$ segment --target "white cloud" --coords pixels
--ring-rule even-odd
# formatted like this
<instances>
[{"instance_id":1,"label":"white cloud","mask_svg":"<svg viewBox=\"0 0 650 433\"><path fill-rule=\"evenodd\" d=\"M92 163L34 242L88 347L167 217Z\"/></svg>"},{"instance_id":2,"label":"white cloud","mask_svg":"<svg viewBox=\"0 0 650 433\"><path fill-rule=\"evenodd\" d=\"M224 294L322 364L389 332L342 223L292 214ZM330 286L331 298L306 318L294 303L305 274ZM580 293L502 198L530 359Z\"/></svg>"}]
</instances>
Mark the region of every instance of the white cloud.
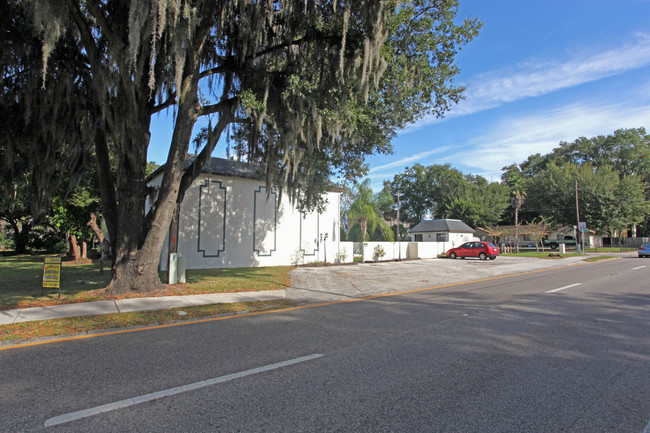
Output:
<instances>
[{"instance_id":1,"label":"white cloud","mask_svg":"<svg viewBox=\"0 0 650 433\"><path fill-rule=\"evenodd\" d=\"M580 137L589 137L612 134L616 129L644 127L650 130L650 104L614 103L605 104L591 100L547 110L533 115L512 115L495 123L486 133L477 137L457 141L452 144L439 147L430 151L418 153L378 167L374 167L370 170L373 190L378 192L382 187L382 181L392 179L397 173L401 173L406 165L414 161L427 165L433 163L425 157L436 154L444 154L443 158L435 163L447 163L467 174L480 175L492 181L500 180L502 167L515 163L521 163L531 155L536 153L545 154L549 152L563 141L571 142Z\"/></svg>"},{"instance_id":2,"label":"white cloud","mask_svg":"<svg viewBox=\"0 0 650 433\"><path fill-rule=\"evenodd\" d=\"M416 161L420 161L429 156L436 154L442 153L450 149L454 148L454 146L441 146L431 150L423 152L420 152L411 156L400 159L387 164L371 168L368 173L370 173L387 170L388 169L398 167L402 167L412 162ZM374 177L378 177L377 175Z\"/></svg>"},{"instance_id":3,"label":"white cloud","mask_svg":"<svg viewBox=\"0 0 650 433\"><path fill-rule=\"evenodd\" d=\"M650 65L650 34L641 33L636 35L635 41L616 48L585 55L579 54L563 61L556 60L522 63L513 68L487 72L476 76L467 84L467 98L449 112L447 118L463 116L503 105L507 103L530 97L535 97L609 77ZM403 132L413 131L430 124L442 121L432 116L418 121Z\"/></svg>"},{"instance_id":4,"label":"white cloud","mask_svg":"<svg viewBox=\"0 0 650 433\"><path fill-rule=\"evenodd\" d=\"M645 126L650 128L650 105L640 106L633 106L622 104L597 105L585 102L540 113L532 116L514 117L495 126L490 133L475 139L461 151L447 157L448 163L468 167L475 173L493 179L499 179L502 167L514 162L519 163L531 155L537 153L544 154L550 151L562 141L572 141L580 137L588 137L611 134L617 129Z\"/></svg>"}]
</instances>

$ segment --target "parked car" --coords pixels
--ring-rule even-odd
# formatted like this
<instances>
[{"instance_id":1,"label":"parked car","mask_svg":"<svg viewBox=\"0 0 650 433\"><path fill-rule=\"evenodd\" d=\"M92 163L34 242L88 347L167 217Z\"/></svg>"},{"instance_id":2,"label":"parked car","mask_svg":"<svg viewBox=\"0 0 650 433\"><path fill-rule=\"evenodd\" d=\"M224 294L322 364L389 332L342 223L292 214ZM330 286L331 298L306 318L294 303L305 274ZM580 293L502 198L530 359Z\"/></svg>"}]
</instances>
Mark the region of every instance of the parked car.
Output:
<instances>
[{"instance_id":1,"label":"parked car","mask_svg":"<svg viewBox=\"0 0 650 433\"><path fill-rule=\"evenodd\" d=\"M543 242L544 245L549 247L554 250L558 248L560 244L564 244L568 246L575 246L576 242L574 237L572 236L565 236L564 239L544 239Z\"/></svg>"},{"instance_id":2,"label":"parked car","mask_svg":"<svg viewBox=\"0 0 650 433\"><path fill-rule=\"evenodd\" d=\"M640 246L638 250L638 257L650 257L650 243L645 243Z\"/></svg>"},{"instance_id":3,"label":"parked car","mask_svg":"<svg viewBox=\"0 0 650 433\"><path fill-rule=\"evenodd\" d=\"M468 242L451 249L446 252L446 256L453 259L460 257L464 259L466 257L477 257L483 260L489 259L494 260L500 253L497 247L492 242Z\"/></svg>"}]
</instances>

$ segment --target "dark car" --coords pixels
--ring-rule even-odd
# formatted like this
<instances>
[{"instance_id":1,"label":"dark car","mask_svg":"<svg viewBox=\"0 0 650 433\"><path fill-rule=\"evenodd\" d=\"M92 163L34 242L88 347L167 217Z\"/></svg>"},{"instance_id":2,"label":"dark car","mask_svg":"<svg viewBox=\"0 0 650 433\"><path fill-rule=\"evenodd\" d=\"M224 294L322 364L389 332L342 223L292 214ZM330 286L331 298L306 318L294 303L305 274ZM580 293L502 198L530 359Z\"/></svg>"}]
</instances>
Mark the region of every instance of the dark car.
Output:
<instances>
[{"instance_id":1,"label":"dark car","mask_svg":"<svg viewBox=\"0 0 650 433\"><path fill-rule=\"evenodd\" d=\"M650 243L644 243L646 244L642 244L638 249L638 257L650 257Z\"/></svg>"},{"instance_id":2,"label":"dark car","mask_svg":"<svg viewBox=\"0 0 650 433\"><path fill-rule=\"evenodd\" d=\"M489 259L494 260L500 253L497 247L492 242L468 242L451 249L446 252L446 256L453 259L457 257L465 258L466 257L477 257L483 260Z\"/></svg>"}]
</instances>

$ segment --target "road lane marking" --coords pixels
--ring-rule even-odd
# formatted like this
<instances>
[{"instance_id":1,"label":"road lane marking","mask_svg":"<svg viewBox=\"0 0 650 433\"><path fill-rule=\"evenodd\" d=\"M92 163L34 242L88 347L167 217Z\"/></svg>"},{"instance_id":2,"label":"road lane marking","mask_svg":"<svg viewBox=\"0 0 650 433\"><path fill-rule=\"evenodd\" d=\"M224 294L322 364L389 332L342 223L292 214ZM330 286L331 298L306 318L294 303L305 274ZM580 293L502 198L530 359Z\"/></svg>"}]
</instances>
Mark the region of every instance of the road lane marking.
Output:
<instances>
[{"instance_id":1,"label":"road lane marking","mask_svg":"<svg viewBox=\"0 0 650 433\"><path fill-rule=\"evenodd\" d=\"M61 415L48 419L45 423L45 427L63 424L84 418L119 409L128 407L162 398L171 396L238 379L244 377L255 374L269 371L319 358L325 356L322 354L313 354L284 361L235 373L185 385L139 396L83 410Z\"/></svg>"},{"instance_id":2,"label":"road lane marking","mask_svg":"<svg viewBox=\"0 0 650 433\"><path fill-rule=\"evenodd\" d=\"M637 267L631 269L633 270L636 270L641 269L647 267L644 265L640 266Z\"/></svg>"},{"instance_id":3,"label":"road lane marking","mask_svg":"<svg viewBox=\"0 0 650 433\"><path fill-rule=\"evenodd\" d=\"M575 283L573 284L572 284L558 288L551 290L546 291L545 293L553 293L557 292L570 288L581 285L583 283Z\"/></svg>"}]
</instances>

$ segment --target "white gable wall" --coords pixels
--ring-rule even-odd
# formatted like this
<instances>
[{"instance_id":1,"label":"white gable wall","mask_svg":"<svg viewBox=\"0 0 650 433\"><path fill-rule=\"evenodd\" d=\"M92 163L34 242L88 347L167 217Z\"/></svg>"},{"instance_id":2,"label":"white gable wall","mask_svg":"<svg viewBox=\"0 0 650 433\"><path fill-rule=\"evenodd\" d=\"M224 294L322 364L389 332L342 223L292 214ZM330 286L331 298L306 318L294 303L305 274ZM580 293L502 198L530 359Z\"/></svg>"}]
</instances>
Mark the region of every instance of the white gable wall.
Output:
<instances>
[{"instance_id":1,"label":"white gable wall","mask_svg":"<svg viewBox=\"0 0 650 433\"><path fill-rule=\"evenodd\" d=\"M448 248L450 248L458 246L465 242L476 240L480 240L471 233L442 232L410 232L411 240L414 241L416 240L416 235L422 235L422 242L437 242L437 234L448 234L448 241L443 243L452 246Z\"/></svg>"},{"instance_id":2,"label":"white gable wall","mask_svg":"<svg viewBox=\"0 0 650 433\"><path fill-rule=\"evenodd\" d=\"M327 206L323 213L311 213L304 215L296 210L284 194L280 203L278 193L272 190L268 197L265 185L259 180L235 177L202 174L187 191L181 206L178 237L178 253L185 258L187 269L245 267L289 265L294 263L296 254L304 258L299 262L334 261L339 245L339 205L340 195L337 191L327 193ZM166 240L161 257L161 269L167 269L168 244Z\"/></svg>"}]
</instances>

